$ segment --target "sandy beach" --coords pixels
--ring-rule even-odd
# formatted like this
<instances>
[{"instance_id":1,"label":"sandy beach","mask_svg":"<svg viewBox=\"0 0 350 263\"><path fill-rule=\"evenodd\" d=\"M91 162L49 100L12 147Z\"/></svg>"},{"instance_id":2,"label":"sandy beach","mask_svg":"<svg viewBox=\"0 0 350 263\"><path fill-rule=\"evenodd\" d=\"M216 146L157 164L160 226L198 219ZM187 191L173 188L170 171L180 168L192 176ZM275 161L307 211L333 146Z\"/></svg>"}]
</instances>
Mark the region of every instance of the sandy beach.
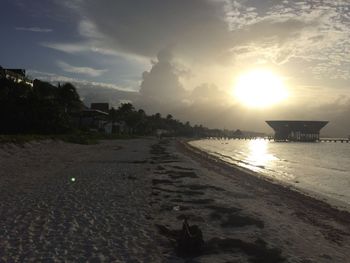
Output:
<instances>
[{"instance_id":1,"label":"sandy beach","mask_svg":"<svg viewBox=\"0 0 350 263\"><path fill-rule=\"evenodd\" d=\"M338 210L325 203L227 166L201 152L175 140L145 139L103 141L96 145L79 145L53 141L34 142L23 145L4 144L0 146L0 262L272 262L298 262L302 263L321 262L348 262L350 257L350 213ZM176 255L176 241L171 234L179 230L185 217L189 218L190 225L198 225L202 231L205 243L202 253L187 259Z\"/></svg>"}]
</instances>

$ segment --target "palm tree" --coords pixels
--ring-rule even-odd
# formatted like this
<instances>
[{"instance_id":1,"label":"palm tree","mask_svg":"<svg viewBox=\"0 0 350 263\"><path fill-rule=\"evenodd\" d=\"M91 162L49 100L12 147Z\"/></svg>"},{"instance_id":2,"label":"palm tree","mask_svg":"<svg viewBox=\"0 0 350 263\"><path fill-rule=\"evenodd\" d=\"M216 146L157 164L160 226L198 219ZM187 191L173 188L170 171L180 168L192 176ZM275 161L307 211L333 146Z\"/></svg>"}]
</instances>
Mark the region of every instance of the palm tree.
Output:
<instances>
[{"instance_id":1,"label":"palm tree","mask_svg":"<svg viewBox=\"0 0 350 263\"><path fill-rule=\"evenodd\" d=\"M61 86L60 84L58 87L58 99L59 103L63 106L65 114L66 113L73 112L78 110L82 108L82 103L78 94L75 87L70 83L65 83L65 84Z\"/></svg>"},{"instance_id":2,"label":"palm tree","mask_svg":"<svg viewBox=\"0 0 350 263\"><path fill-rule=\"evenodd\" d=\"M119 112L123 115L133 112L135 110L133 105L130 103L123 103L118 109Z\"/></svg>"},{"instance_id":3,"label":"palm tree","mask_svg":"<svg viewBox=\"0 0 350 263\"><path fill-rule=\"evenodd\" d=\"M159 113L157 113L154 115L156 119L161 119L161 114Z\"/></svg>"}]
</instances>

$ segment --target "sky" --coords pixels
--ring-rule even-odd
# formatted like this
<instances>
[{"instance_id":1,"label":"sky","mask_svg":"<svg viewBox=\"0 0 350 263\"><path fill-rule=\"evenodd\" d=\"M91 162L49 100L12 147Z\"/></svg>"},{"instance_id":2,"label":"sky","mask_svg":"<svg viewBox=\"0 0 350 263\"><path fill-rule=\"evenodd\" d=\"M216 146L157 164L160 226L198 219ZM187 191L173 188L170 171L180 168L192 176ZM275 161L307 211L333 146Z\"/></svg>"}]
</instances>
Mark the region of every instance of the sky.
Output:
<instances>
[{"instance_id":1,"label":"sky","mask_svg":"<svg viewBox=\"0 0 350 263\"><path fill-rule=\"evenodd\" d=\"M279 119L326 120L331 122L321 131L324 136L350 136L350 2L346 0L318 0L302 1L280 0L124 0L2 0L0 12L0 31L2 35L0 43L0 65L6 68L25 68L29 76L52 82L73 82L87 106L92 102L108 102L115 107L124 102L132 102L136 108L144 108L149 115L159 111L163 116L170 113L177 119L214 128L236 129L267 132L273 132L264 121ZM269 70L282 81L289 94L285 100L262 109L244 105L234 94L233 89L241 75L257 69ZM269 90L260 85L261 92L269 94Z\"/></svg>"}]
</instances>

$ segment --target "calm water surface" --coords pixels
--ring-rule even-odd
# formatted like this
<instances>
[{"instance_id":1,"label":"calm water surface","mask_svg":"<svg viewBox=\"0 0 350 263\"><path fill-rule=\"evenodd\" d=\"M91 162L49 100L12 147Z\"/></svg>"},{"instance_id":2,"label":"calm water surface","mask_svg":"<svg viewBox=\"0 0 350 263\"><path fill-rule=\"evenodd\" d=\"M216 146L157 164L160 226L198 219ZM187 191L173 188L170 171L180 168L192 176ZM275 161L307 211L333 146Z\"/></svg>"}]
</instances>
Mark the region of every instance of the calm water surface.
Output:
<instances>
[{"instance_id":1,"label":"calm water surface","mask_svg":"<svg viewBox=\"0 0 350 263\"><path fill-rule=\"evenodd\" d=\"M319 196L346 209L350 209L350 143L333 143L329 142L313 143L285 143L262 140L217 140L207 139L189 142L190 144L228 162L258 173L262 175L294 186L295 187Z\"/></svg>"}]
</instances>

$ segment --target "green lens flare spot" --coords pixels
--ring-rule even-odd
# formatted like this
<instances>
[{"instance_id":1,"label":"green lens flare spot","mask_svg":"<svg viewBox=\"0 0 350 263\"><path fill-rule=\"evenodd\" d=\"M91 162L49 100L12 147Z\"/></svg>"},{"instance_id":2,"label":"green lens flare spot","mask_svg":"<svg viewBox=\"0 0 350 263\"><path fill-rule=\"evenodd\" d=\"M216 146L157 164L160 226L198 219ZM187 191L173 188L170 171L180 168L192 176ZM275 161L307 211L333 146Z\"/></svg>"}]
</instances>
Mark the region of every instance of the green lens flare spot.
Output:
<instances>
[{"instance_id":1,"label":"green lens flare spot","mask_svg":"<svg viewBox=\"0 0 350 263\"><path fill-rule=\"evenodd\" d=\"M71 180L71 182L75 182L77 180L73 177L69 180Z\"/></svg>"}]
</instances>

